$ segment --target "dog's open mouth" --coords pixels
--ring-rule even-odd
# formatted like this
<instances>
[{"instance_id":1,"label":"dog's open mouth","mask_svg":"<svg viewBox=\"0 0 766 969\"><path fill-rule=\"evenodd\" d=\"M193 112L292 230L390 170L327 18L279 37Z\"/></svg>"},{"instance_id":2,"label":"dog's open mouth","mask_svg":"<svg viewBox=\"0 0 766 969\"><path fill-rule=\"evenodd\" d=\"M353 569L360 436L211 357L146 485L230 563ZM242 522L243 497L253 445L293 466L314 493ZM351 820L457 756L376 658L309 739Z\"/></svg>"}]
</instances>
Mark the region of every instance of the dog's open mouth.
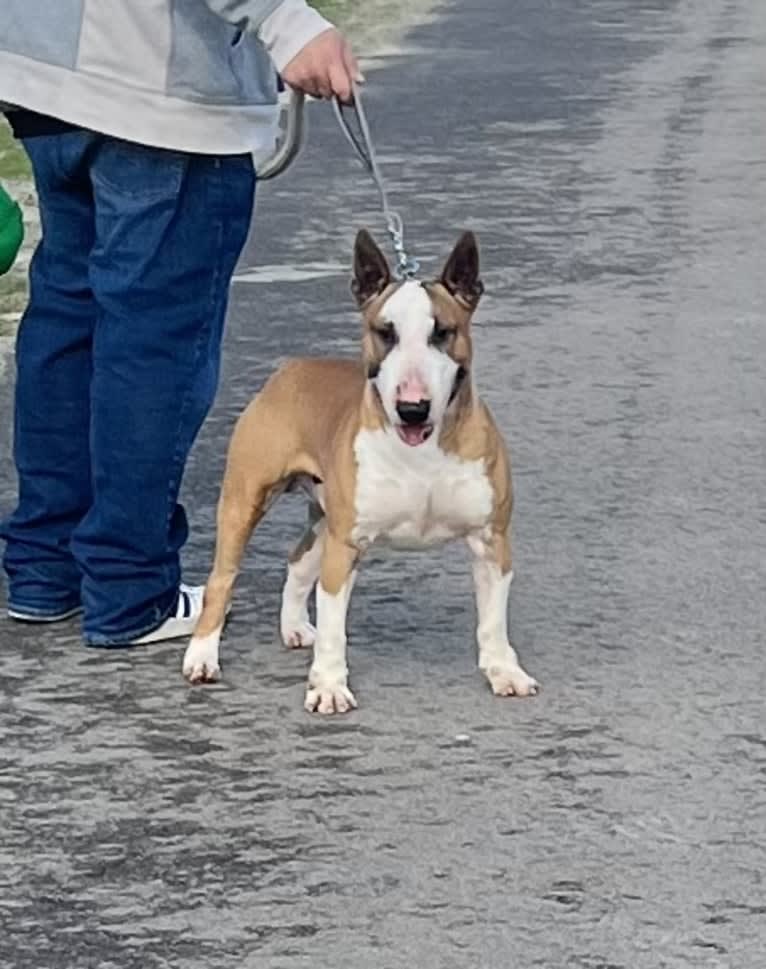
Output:
<instances>
[{"instance_id":1,"label":"dog's open mouth","mask_svg":"<svg viewBox=\"0 0 766 969\"><path fill-rule=\"evenodd\" d=\"M409 446L414 447L422 444L429 439L433 432L434 426L429 423L423 423L421 424L405 424L397 425L396 429L399 436L402 441Z\"/></svg>"}]
</instances>

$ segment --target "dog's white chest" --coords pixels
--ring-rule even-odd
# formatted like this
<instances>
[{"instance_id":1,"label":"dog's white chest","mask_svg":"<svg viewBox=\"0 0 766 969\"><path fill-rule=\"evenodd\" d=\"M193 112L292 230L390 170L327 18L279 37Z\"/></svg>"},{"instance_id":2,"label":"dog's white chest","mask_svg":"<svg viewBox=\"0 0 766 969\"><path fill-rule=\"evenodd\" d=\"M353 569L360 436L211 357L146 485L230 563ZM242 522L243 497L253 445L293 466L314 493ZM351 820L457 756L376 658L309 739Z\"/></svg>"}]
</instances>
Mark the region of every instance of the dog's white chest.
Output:
<instances>
[{"instance_id":1,"label":"dog's white chest","mask_svg":"<svg viewBox=\"0 0 766 969\"><path fill-rule=\"evenodd\" d=\"M355 442L357 477L355 505L356 521L353 538L362 545L382 540L396 547L421 548L469 535L485 528L492 514L493 496L483 461L466 461L440 450L435 440L411 449L391 434L381 430L361 430Z\"/></svg>"}]
</instances>

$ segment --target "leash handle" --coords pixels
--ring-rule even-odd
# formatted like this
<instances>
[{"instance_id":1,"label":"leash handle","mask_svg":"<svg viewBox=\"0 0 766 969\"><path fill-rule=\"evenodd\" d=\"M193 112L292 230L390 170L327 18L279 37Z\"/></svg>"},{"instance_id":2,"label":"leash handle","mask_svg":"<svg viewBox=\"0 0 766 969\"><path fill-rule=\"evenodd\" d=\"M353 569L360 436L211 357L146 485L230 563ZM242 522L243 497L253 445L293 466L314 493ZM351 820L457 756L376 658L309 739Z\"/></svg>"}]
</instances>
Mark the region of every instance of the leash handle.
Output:
<instances>
[{"instance_id":1,"label":"leash handle","mask_svg":"<svg viewBox=\"0 0 766 969\"><path fill-rule=\"evenodd\" d=\"M261 181L273 179L285 171L294 160L302 148L305 138L305 97L303 92L290 88L284 113L286 117L285 129L284 134L274 154L265 161L257 166L257 179ZM281 93L285 90L284 82L278 77L278 87Z\"/></svg>"}]
</instances>

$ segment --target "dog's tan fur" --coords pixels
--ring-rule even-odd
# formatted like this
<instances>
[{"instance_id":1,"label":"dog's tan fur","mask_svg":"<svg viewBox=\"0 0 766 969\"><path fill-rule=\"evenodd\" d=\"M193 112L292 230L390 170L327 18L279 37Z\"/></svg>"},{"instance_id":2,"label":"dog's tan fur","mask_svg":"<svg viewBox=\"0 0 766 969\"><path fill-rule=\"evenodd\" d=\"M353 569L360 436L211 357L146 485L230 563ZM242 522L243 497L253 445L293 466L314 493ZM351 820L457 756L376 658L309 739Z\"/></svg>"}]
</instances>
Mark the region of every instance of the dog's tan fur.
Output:
<instances>
[{"instance_id":1,"label":"dog's tan fur","mask_svg":"<svg viewBox=\"0 0 766 969\"><path fill-rule=\"evenodd\" d=\"M307 478L321 483L323 510L314 504L309 528L290 558L298 563L312 548L320 529L323 541L319 581L324 592L337 596L349 580L363 548L354 542L356 466L354 444L360 431L384 428L387 419L368 374L380 362L382 353L376 327L382 326L380 311L397 286L389 281L373 294L358 293L363 322L361 361L334 359L293 359L282 366L267 382L240 417L232 435L217 513L217 541L214 564L206 586L203 611L195 631L195 640L211 635L222 628L247 540L273 500L295 482ZM483 461L493 494L492 514L483 539L486 557L506 577L512 566L509 530L512 507L511 473L507 449L490 413L478 397L471 378L461 384L438 437L441 450L467 461ZM444 277L425 286L436 319L450 330L446 352L469 371L472 360L471 319L479 296L450 290Z\"/></svg>"},{"instance_id":2,"label":"dog's tan fur","mask_svg":"<svg viewBox=\"0 0 766 969\"><path fill-rule=\"evenodd\" d=\"M360 552L353 544L355 467L353 444L360 427L372 429L382 426L379 408L366 378L364 366L348 359L291 359L272 376L239 418L231 438L217 515L218 539L213 569L206 585L204 609L195 634L203 637L222 624L247 540L271 503L296 477L311 477L323 482L327 537L320 577L323 586L331 595L338 592L347 578ZM484 458L495 498L492 531L497 563L505 574L512 566L508 535L512 506L509 462L504 443L489 412L467 383L459 392L462 399L440 437L441 448L466 460Z\"/></svg>"}]
</instances>

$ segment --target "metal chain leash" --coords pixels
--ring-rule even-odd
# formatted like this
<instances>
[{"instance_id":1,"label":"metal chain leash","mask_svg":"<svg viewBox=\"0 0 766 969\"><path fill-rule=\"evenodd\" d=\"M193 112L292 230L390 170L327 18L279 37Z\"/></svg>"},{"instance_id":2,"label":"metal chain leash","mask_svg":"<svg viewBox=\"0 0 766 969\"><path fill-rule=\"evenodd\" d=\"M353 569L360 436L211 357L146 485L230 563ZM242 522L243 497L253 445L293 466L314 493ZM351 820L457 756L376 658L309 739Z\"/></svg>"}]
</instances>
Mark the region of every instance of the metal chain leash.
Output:
<instances>
[{"instance_id":1,"label":"metal chain leash","mask_svg":"<svg viewBox=\"0 0 766 969\"><path fill-rule=\"evenodd\" d=\"M373 179L379 192L383 214L397 260L394 274L399 280L413 278L419 270L419 264L417 260L407 255L404 243L403 223L399 214L390 207L386 191L373 146L368 123L359 91L355 86L352 105L345 106L336 98L332 100L338 123L358 157ZM354 131L343 112L347 110L354 113L359 129L359 136Z\"/></svg>"}]
</instances>

